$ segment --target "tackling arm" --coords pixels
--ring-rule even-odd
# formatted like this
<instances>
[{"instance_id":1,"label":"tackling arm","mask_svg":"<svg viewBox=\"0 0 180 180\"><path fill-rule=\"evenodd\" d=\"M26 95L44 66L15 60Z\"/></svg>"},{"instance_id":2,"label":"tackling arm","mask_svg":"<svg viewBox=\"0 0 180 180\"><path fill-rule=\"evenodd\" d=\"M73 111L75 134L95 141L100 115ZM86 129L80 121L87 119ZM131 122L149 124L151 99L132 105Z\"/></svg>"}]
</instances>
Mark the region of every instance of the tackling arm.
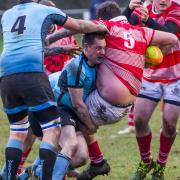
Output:
<instances>
[{"instance_id":1,"label":"tackling arm","mask_svg":"<svg viewBox=\"0 0 180 180\"><path fill-rule=\"evenodd\" d=\"M74 109L74 110L82 122L87 126L89 130L94 131L96 130L96 127L92 121L90 116L86 105L83 100L83 88L68 88L71 98Z\"/></svg>"},{"instance_id":2,"label":"tackling arm","mask_svg":"<svg viewBox=\"0 0 180 180\"><path fill-rule=\"evenodd\" d=\"M155 32L153 38L151 42L152 45L158 45L161 49L163 53L163 54L167 54L171 49L171 48L175 46L178 41L178 40L177 36L171 33L161 31L155 30Z\"/></svg>"}]
</instances>

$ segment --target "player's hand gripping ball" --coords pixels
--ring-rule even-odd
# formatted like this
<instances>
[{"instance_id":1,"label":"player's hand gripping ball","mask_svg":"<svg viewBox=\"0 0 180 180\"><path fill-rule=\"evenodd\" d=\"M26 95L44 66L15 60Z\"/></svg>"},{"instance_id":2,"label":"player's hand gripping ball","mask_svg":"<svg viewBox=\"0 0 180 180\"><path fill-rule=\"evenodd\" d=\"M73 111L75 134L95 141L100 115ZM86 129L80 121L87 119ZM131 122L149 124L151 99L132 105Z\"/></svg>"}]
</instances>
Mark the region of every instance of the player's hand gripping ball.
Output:
<instances>
[{"instance_id":1,"label":"player's hand gripping ball","mask_svg":"<svg viewBox=\"0 0 180 180\"><path fill-rule=\"evenodd\" d=\"M150 45L152 46L148 46L148 49L147 47L145 57L146 61L146 65L158 65L162 63L163 59L163 55L159 47L158 46Z\"/></svg>"}]
</instances>

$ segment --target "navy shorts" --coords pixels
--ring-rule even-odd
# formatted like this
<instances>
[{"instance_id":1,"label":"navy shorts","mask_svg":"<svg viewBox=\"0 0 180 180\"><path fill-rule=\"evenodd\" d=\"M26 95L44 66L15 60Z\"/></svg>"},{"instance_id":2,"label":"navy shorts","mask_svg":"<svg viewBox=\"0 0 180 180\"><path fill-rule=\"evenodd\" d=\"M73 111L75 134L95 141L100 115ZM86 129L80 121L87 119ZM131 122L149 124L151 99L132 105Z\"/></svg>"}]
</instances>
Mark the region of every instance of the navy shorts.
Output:
<instances>
[{"instance_id":1,"label":"navy shorts","mask_svg":"<svg viewBox=\"0 0 180 180\"><path fill-rule=\"evenodd\" d=\"M70 109L65 107L59 107L58 110L59 108L59 113L61 120L61 126L70 125L74 126L77 132L78 130L79 132L80 126L85 126L84 123L83 124L73 110ZM30 126L34 135L38 136L36 137L41 137L43 136L42 129L38 121L37 120L37 116L33 113L29 113L29 120Z\"/></svg>"},{"instance_id":2,"label":"navy shorts","mask_svg":"<svg viewBox=\"0 0 180 180\"><path fill-rule=\"evenodd\" d=\"M10 123L14 123L19 121L25 117L26 115L27 117L28 112L39 112L38 115L38 120L43 122L44 123L58 118L58 112L53 92L52 92L50 84L47 75L44 73L17 73L19 74L15 74L3 77L1 80L1 86L0 84L1 91L1 95L3 104L3 108L7 115L10 122ZM48 114L48 119L47 117L44 121L44 115L43 110L47 109L51 108L49 107L52 107L51 113Z\"/></svg>"},{"instance_id":3,"label":"navy shorts","mask_svg":"<svg viewBox=\"0 0 180 180\"><path fill-rule=\"evenodd\" d=\"M61 120L61 126L70 125L74 126L77 132L78 130L79 132L80 126L85 126L85 125L79 118L73 110L69 108L64 106L60 106L59 108L58 106L59 113Z\"/></svg>"}]
</instances>

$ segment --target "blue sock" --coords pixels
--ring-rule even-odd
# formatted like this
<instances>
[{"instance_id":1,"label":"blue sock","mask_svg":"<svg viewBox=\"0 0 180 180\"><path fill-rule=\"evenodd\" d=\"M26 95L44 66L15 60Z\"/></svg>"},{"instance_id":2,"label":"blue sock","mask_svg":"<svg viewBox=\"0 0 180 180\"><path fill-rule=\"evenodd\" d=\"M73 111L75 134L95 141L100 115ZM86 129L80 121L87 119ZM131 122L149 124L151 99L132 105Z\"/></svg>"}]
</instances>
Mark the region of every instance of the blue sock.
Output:
<instances>
[{"instance_id":1,"label":"blue sock","mask_svg":"<svg viewBox=\"0 0 180 180\"><path fill-rule=\"evenodd\" d=\"M52 179L53 170L57 155L57 149L52 145L46 142L41 142L40 148L39 155L41 162L42 168L42 172L41 179Z\"/></svg>"},{"instance_id":2,"label":"blue sock","mask_svg":"<svg viewBox=\"0 0 180 180\"><path fill-rule=\"evenodd\" d=\"M39 165L40 165L41 161L40 163L40 159L38 155L35 160L32 164L32 166L36 167L35 168Z\"/></svg>"},{"instance_id":3,"label":"blue sock","mask_svg":"<svg viewBox=\"0 0 180 180\"><path fill-rule=\"evenodd\" d=\"M40 160L38 155L34 162L30 165L32 169L35 173L36 175L36 170L38 166L39 164L40 166ZM27 170L24 170L18 177L19 180L28 180L29 176L29 174ZM40 178L40 175L39 176Z\"/></svg>"},{"instance_id":4,"label":"blue sock","mask_svg":"<svg viewBox=\"0 0 180 180\"><path fill-rule=\"evenodd\" d=\"M24 171L18 176L18 180L28 180L29 176L29 174L25 171Z\"/></svg>"},{"instance_id":5,"label":"blue sock","mask_svg":"<svg viewBox=\"0 0 180 180\"><path fill-rule=\"evenodd\" d=\"M4 179L6 176L7 171L6 167L6 164L5 162L1 170L0 174Z\"/></svg>"},{"instance_id":6,"label":"blue sock","mask_svg":"<svg viewBox=\"0 0 180 180\"><path fill-rule=\"evenodd\" d=\"M35 176L40 177L42 177L42 166L40 165L39 164L35 170Z\"/></svg>"},{"instance_id":7,"label":"blue sock","mask_svg":"<svg viewBox=\"0 0 180 180\"><path fill-rule=\"evenodd\" d=\"M23 150L23 143L20 141L16 139L9 139L8 143L7 144L5 153L6 157L6 169L8 166L8 170L6 174L6 177L8 177L8 179L15 179L19 164L20 163Z\"/></svg>"},{"instance_id":8,"label":"blue sock","mask_svg":"<svg viewBox=\"0 0 180 180\"><path fill-rule=\"evenodd\" d=\"M70 162L70 158L65 155L64 155L60 153L59 153L56 159L56 160L53 171L53 175L52 180L58 180L56 179L62 180L68 169Z\"/></svg>"}]
</instances>

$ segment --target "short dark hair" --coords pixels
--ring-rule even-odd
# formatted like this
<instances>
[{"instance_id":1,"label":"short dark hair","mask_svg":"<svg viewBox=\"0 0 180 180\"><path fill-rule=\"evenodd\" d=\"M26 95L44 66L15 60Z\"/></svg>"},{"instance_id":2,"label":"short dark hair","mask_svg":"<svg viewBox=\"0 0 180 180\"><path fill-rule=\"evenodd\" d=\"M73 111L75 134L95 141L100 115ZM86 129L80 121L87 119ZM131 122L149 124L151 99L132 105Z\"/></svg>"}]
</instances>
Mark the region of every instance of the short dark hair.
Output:
<instances>
[{"instance_id":1,"label":"short dark hair","mask_svg":"<svg viewBox=\"0 0 180 180\"><path fill-rule=\"evenodd\" d=\"M87 33L83 35L82 41L82 45L86 44L91 45L94 43L95 38L100 39L104 39L105 38L105 34L103 33L98 33L94 32L96 33Z\"/></svg>"},{"instance_id":2,"label":"short dark hair","mask_svg":"<svg viewBox=\"0 0 180 180\"><path fill-rule=\"evenodd\" d=\"M96 12L96 16L98 19L109 20L113 18L121 15L121 10L119 5L114 1L107 1L103 3L98 6Z\"/></svg>"}]
</instances>

